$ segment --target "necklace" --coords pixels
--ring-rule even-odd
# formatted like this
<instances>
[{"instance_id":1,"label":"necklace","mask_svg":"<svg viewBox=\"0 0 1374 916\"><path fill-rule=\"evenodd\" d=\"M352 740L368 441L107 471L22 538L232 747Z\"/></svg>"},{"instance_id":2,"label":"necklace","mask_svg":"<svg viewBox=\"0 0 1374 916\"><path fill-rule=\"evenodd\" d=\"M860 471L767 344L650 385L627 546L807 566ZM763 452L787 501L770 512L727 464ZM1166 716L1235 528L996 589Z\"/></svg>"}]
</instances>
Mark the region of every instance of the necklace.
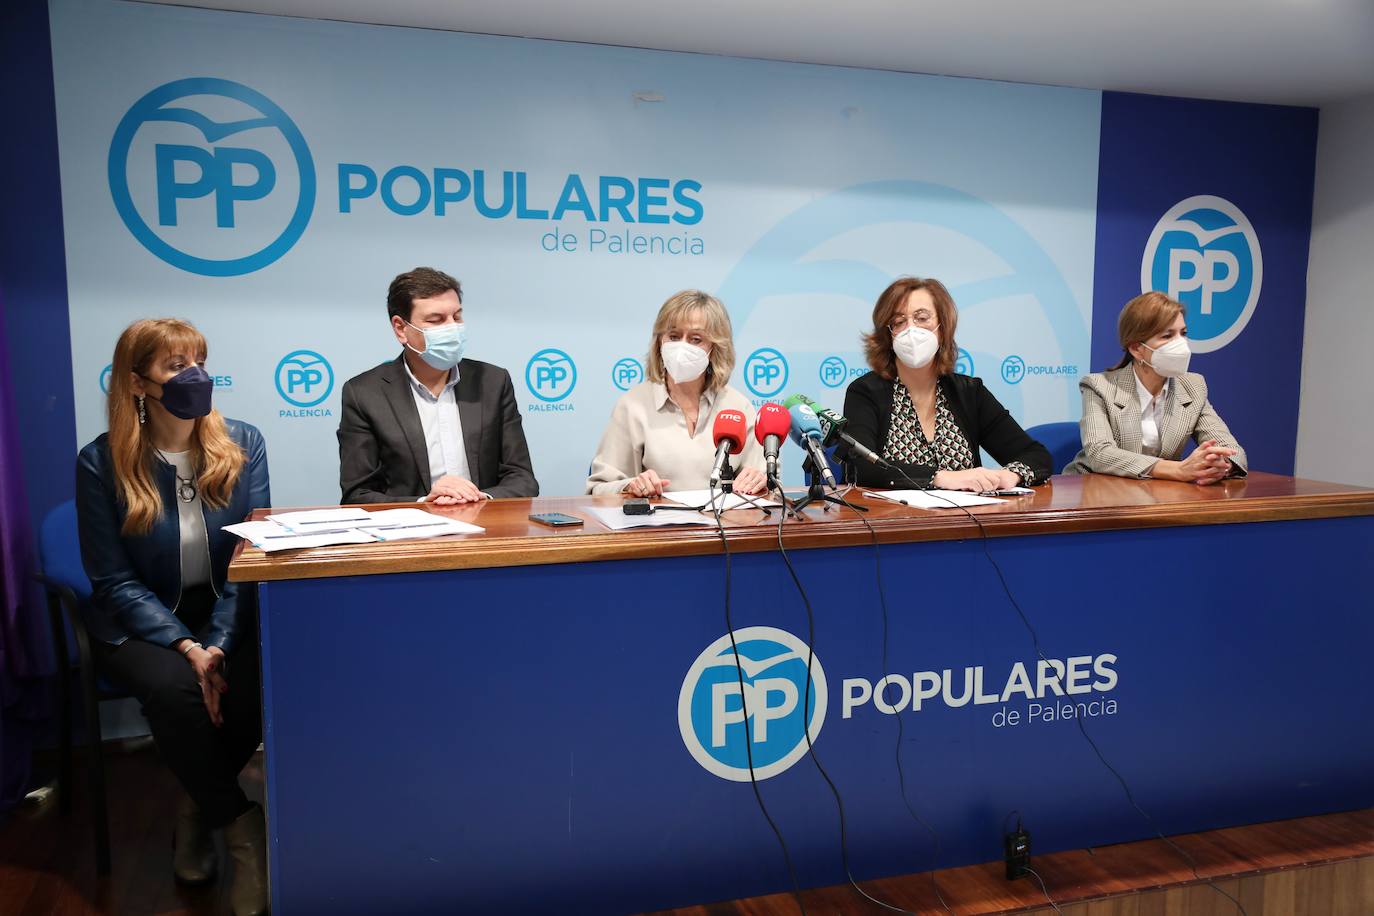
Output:
<instances>
[{"instance_id":1,"label":"necklace","mask_svg":"<svg viewBox=\"0 0 1374 916\"><path fill-rule=\"evenodd\" d=\"M194 477L182 477L178 471L175 464L168 459L165 453L158 449L159 455L165 463L172 467L177 483L176 490L178 498L183 502L190 503L196 498L197 489Z\"/></svg>"}]
</instances>

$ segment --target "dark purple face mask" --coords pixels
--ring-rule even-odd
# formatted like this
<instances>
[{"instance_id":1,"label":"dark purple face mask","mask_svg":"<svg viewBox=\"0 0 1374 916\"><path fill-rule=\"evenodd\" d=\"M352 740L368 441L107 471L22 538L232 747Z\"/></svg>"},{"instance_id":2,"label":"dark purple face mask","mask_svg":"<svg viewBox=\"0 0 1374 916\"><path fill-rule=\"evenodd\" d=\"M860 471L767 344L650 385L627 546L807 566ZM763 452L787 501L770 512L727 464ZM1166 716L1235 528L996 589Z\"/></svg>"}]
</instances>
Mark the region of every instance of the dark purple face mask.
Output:
<instances>
[{"instance_id":1,"label":"dark purple face mask","mask_svg":"<svg viewBox=\"0 0 1374 916\"><path fill-rule=\"evenodd\" d=\"M200 366L192 365L162 383L162 398L156 398L172 416L186 420L196 419L207 415L210 411L213 382L210 376Z\"/></svg>"}]
</instances>

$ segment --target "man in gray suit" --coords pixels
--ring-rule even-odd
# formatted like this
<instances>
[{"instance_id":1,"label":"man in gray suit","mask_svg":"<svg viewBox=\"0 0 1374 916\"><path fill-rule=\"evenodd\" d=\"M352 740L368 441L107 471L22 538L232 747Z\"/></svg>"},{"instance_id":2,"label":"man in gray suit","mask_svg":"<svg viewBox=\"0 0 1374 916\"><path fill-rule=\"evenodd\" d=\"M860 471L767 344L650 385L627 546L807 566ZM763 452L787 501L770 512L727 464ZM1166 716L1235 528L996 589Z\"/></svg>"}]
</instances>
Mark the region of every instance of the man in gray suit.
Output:
<instances>
[{"instance_id":1,"label":"man in gray suit","mask_svg":"<svg viewBox=\"0 0 1374 916\"><path fill-rule=\"evenodd\" d=\"M491 364L463 358L466 339L460 283L451 276L432 268L420 267L396 277L388 290L387 305L392 330L403 351L397 358L358 375L344 385L339 429L341 504L426 500L447 505L504 497L531 497L539 494L509 372Z\"/></svg>"}]
</instances>

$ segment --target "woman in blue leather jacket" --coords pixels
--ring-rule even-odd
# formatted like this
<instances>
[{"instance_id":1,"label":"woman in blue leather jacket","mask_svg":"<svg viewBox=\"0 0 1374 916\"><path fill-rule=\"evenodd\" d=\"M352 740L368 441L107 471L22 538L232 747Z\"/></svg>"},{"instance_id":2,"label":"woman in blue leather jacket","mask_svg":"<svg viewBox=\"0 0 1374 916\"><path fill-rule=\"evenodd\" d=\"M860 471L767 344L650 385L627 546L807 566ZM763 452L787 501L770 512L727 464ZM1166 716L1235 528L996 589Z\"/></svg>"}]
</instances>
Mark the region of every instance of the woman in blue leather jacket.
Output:
<instances>
[{"instance_id":1,"label":"woman in blue leather jacket","mask_svg":"<svg viewBox=\"0 0 1374 916\"><path fill-rule=\"evenodd\" d=\"M114 353L108 395L108 431L81 450L77 463L77 508L82 561L94 590L86 621L101 672L140 700L161 754L185 790L174 834L174 873L184 883L202 883L214 879L218 862L210 830L222 827L236 872L230 898L236 914L267 912L264 814L240 789L237 778L261 740L260 678L254 593L226 579L236 538L222 528L245 519L252 509L270 506L268 469L263 437L252 425L224 418L211 406L212 380L205 372L206 340L190 323L171 319L136 321L121 334Z\"/></svg>"}]
</instances>

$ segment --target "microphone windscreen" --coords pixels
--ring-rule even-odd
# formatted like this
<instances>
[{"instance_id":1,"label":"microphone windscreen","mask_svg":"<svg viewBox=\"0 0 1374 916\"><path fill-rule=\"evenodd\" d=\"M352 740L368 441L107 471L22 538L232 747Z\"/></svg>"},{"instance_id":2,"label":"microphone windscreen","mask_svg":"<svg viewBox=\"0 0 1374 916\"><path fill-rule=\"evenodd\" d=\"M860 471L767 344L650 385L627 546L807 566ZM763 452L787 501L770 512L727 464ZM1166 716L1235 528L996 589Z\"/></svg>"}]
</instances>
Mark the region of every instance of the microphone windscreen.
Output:
<instances>
[{"instance_id":1,"label":"microphone windscreen","mask_svg":"<svg viewBox=\"0 0 1374 916\"><path fill-rule=\"evenodd\" d=\"M813 401L805 395L796 393L786 398L783 403L784 407L789 410L799 404L814 405Z\"/></svg>"},{"instance_id":2,"label":"microphone windscreen","mask_svg":"<svg viewBox=\"0 0 1374 916\"><path fill-rule=\"evenodd\" d=\"M774 435L784 439L790 434L792 423L790 413L782 406L773 402L767 402L760 407L755 422L755 434L759 443L764 444L766 436Z\"/></svg>"},{"instance_id":3,"label":"microphone windscreen","mask_svg":"<svg viewBox=\"0 0 1374 916\"><path fill-rule=\"evenodd\" d=\"M741 412L727 409L719 412L715 419L713 429L713 444L718 447L723 440L730 440L730 454L739 454L743 449L746 436L747 424L744 416Z\"/></svg>"},{"instance_id":4,"label":"microphone windscreen","mask_svg":"<svg viewBox=\"0 0 1374 916\"><path fill-rule=\"evenodd\" d=\"M791 435L794 442L800 446L805 438L814 438L819 439L822 435L819 421L815 413L809 406L802 404L797 404L790 409L791 424Z\"/></svg>"}]
</instances>

